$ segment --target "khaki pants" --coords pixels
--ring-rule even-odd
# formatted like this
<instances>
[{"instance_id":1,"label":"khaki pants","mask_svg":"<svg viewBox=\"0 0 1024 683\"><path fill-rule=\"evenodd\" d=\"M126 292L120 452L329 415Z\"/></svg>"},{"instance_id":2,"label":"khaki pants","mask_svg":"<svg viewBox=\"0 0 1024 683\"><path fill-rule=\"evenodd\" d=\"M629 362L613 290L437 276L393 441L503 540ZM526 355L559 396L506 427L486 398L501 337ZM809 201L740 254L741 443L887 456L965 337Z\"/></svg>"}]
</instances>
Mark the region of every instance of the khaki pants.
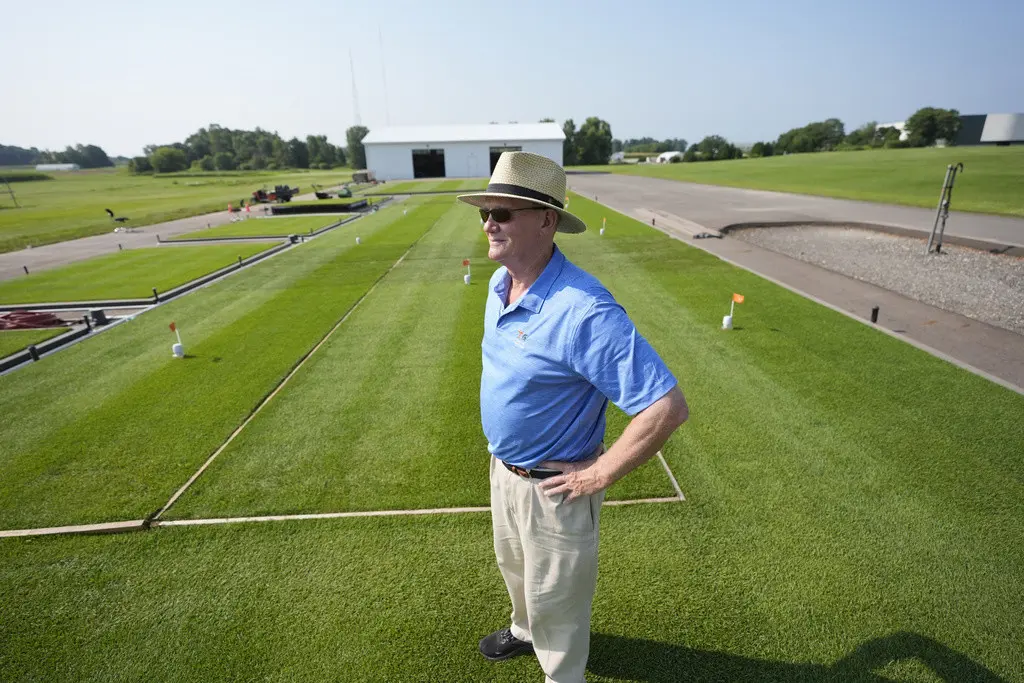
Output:
<instances>
[{"instance_id":1,"label":"khaki pants","mask_svg":"<svg viewBox=\"0 0 1024 683\"><path fill-rule=\"evenodd\" d=\"M549 497L538 485L540 480L524 479L508 470L492 456L490 470L491 506L495 554L512 603L511 631L515 637L532 643L548 683L582 683L589 653L591 608L597 577L599 515L604 491L563 504L564 493Z\"/></svg>"}]
</instances>

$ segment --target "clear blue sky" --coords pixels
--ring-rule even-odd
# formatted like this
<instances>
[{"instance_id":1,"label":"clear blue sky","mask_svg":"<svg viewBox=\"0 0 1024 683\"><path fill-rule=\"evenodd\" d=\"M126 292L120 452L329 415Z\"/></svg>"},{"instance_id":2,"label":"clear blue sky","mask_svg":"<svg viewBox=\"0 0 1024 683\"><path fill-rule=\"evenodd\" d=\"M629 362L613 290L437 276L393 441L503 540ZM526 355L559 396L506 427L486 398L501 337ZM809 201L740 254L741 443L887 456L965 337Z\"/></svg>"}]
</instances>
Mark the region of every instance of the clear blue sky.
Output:
<instances>
[{"instance_id":1,"label":"clear blue sky","mask_svg":"<svg viewBox=\"0 0 1024 683\"><path fill-rule=\"evenodd\" d=\"M387 123L378 28L382 32L391 124L479 123L573 118L578 124L592 114L608 120L616 137L683 137L691 141L716 133L740 143L773 138L790 127L839 116L849 129L870 120L901 121L922 105L955 108L964 113L1024 113L1024 3L1020 0L860 2L838 3L804 0L574 2L529 0L503 3L443 1L375 2L227 0L144 2L136 0L19 3L3 12L1 30L5 66L0 97L0 143L53 149L80 142L100 144L110 155L136 155L145 144L177 141L210 122L233 128L262 127L288 137L322 133L339 143L354 120L348 50L354 55L361 122L371 128Z\"/></svg>"}]
</instances>

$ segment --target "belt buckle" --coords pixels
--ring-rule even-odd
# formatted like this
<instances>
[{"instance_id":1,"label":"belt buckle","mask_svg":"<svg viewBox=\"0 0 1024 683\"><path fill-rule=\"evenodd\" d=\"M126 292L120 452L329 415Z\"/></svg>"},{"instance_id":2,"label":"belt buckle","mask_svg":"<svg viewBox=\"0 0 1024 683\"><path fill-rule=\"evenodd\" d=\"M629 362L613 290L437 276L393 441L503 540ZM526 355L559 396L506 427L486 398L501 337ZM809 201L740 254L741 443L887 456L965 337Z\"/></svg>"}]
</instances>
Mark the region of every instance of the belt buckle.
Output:
<instances>
[{"instance_id":1,"label":"belt buckle","mask_svg":"<svg viewBox=\"0 0 1024 683\"><path fill-rule=\"evenodd\" d=\"M528 479L532 477L529 471L521 467L515 466L511 466L513 472L518 475L522 477Z\"/></svg>"}]
</instances>

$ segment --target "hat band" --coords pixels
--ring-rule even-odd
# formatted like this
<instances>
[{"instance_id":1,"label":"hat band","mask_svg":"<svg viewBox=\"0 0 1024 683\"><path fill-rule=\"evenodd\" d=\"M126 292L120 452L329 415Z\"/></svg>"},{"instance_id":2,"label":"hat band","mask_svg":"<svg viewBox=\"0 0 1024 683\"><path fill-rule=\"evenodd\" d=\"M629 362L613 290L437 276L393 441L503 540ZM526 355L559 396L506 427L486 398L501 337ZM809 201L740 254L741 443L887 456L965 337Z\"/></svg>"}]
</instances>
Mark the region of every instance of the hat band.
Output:
<instances>
[{"instance_id":1,"label":"hat band","mask_svg":"<svg viewBox=\"0 0 1024 683\"><path fill-rule=\"evenodd\" d=\"M559 209L564 209L563 203L553 197L529 188L510 184L494 183L490 183L487 187L487 192L492 192L513 195L554 205Z\"/></svg>"}]
</instances>

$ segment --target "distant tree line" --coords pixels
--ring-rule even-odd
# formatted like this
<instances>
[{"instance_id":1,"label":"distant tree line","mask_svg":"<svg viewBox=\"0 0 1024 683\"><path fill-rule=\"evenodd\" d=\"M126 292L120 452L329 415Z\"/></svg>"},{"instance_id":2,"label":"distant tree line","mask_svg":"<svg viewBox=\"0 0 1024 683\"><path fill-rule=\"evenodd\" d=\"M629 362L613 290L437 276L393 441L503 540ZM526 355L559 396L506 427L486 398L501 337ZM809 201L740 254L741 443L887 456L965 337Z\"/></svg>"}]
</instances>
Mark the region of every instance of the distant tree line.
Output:
<instances>
[{"instance_id":1,"label":"distant tree line","mask_svg":"<svg viewBox=\"0 0 1024 683\"><path fill-rule=\"evenodd\" d=\"M750 156L769 156L781 154L885 148L926 147L934 145L938 140L945 140L947 144L953 144L961 124L960 115L957 110L925 107L914 113L904 124L908 139L901 141L901 132L893 127L879 127L875 121L869 122L847 134L841 120L833 118L786 131L774 142L758 142L750 149Z\"/></svg>"},{"instance_id":2,"label":"distant tree line","mask_svg":"<svg viewBox=\"0 0 1024 683\"><path fill-rule=\"evenodd\" d=\"M133 173L166 173L184 171L276 170L286 168L313 168L326 169L346 165L345 149L330 143L324 135L311 135L302 140L294 137L287 141L275 132L270 132L257 128L253 130L235 130L212 124L207 128L201 128L183 141L160 145L149 145L144 148L144 156L133 157L127 164Z\"/></svg>"},{"instance_id":3,"label":"distant tree line","mask_svg":"<svg viewBox=\"0 0 1024 683\"><path fill-rule=\"evenodd\" d=\"M26 149L15 146L8 146L0 145L0 166L17 165L32 165L44 163L65 163L76 164L82 168L96 168L113 166L114 164L102 148L95 145L86 145L78 144L73 147L69 146L63 151L40 150L34 147Z\"/></svg>"},{"instance_id":4,"label":"distant tree line","mask_svg":"<svg viewBox=\"0 0 1024 683\"><path fill-rule=\"evenodd\" d=\"M659 154L673 151L686 152L688 144L687 140L679 138L671 138L660 140L648 137L637 139L613 140L612 152Z\"/></svg>"}]
</instances>

